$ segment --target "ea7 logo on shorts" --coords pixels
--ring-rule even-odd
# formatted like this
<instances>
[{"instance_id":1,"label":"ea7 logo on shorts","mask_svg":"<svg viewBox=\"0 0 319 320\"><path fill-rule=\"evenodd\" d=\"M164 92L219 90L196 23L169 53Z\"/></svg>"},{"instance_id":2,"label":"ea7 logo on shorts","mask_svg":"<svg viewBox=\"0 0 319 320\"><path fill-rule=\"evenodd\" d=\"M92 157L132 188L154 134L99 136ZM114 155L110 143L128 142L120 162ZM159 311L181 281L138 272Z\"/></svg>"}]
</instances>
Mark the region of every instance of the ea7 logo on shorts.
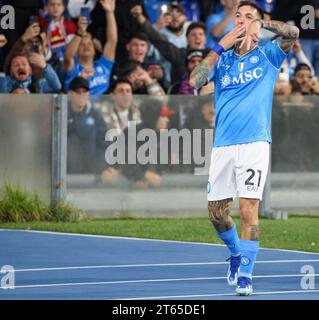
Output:
<instances>
[{"instance_id":1,"label":"ea7 logo on shorts","mask_svg":"<svg viewBox=\"0 0 319 320\"><path fill-rule=\"evenodd\" d=\"M244 256L241 258L241 264L245 266L249 265L251 262L251 261L248 257Z\"/></svg>"}]
</instances>

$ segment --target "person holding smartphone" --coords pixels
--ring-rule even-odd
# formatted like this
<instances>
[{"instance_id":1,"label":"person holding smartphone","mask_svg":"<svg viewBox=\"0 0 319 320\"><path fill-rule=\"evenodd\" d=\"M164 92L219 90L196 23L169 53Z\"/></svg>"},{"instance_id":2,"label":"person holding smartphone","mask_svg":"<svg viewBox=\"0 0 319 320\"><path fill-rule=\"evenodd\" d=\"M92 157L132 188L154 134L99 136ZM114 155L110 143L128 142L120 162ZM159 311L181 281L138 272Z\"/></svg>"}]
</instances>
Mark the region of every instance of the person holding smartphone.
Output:
<instances>
[{"instance_id":1,"label":"person holding smartphone","mask_svg":"<svg viewBox=\"0 0 319 320\"><path fill-rule=\"evenodd\" d=\"M114 11L115 13L115 0L100 0L100 3L105 12L106 18L107 39L101 56L98 60L95 60L95 56L96 52L91 34L87 32L88 24L88 18L83 16L79 17L78 28L78 32L67 47L64 57L65 85L65 91L69 92L69 85L73 78L80 76L88 80L90 85L90 95L98 95L103 94L109 89L111 74L113 68L118 38L116 21Z\"/></svg>"}]
</instances>

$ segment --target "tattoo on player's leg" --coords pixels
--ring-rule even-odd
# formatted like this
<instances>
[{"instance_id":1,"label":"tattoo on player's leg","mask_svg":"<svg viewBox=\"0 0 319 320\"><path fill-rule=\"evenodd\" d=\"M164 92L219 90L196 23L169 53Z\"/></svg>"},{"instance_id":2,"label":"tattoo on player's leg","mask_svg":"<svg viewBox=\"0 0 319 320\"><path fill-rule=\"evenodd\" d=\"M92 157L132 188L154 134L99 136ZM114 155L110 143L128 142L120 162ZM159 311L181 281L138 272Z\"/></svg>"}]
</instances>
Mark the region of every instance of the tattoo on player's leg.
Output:
<instances>
[{"instance_id":1,"label":"tattoo on player's leg","mask_svg":"<svg viewBox=\"0 0 319 320\"><path fill-rule=\"evenodd\" d=\"M226 200L216 201L209 201L208 204L208 209L209 217L215 228L218 232L225 232L229 230L233 227L233 222L231 217L230 216L231 209L232 199L224 199Z\"/></svg>"},{"instance_id":2,"label":"tattoo on player's leg","mask_svg":"<svg viewBox=\"0 0 319 320\"><path fill-rule=\"evenodd\" d=\"M258 241L259 239L259 225L251 225L250 228L250 240Z\"/></svg>"}]
</instances>

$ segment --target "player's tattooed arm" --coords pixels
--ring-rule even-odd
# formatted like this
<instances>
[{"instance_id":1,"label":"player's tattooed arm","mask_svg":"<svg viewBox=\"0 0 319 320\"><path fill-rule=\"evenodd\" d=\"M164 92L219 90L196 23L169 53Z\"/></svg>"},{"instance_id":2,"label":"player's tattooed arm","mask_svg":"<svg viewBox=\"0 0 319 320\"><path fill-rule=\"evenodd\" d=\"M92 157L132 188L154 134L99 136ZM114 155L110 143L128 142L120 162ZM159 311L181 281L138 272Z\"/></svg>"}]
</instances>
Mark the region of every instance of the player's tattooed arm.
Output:
<instances>
[{"instance_id":1,"label":"player's tattooed arm","mask_svg":"<svg viewBox=\"0 0 319 320\"><path fill-rule=\"evenodd\" d=\"M204 86L208 83L210 74L220 56L215 52L211 51L206 57L192 72L190 76L190 85L197 89L199 89Z\"/></svg>"},{"instance_id":2,"label":"player's tattooed arm","mask_svg":"<svg viewBox=\"0 0 319 320\"><path fill-rule=\"evenodd\" d=\"M197 89L201 88L208 83L210 74L220 57L213 49L205 58L193 71L190 76L189 84L193 87ZM244 38L243 33L245 30L245 26L237 25L233 30L228 33L220 40L219 45L225 50L229 49L239 42Z\"/></svg>"},{"instance_id":3,"label":"player's tattooed arm","mask_svg":"<svg viewBox=\"0 0 319 320\"><path fill-rule=\"evenodd\" d=\"M296 41L299 37L299 32L300 34L299 28L280 21L271 20L269 21L262 21L262 27L265 29L273 32L280 36L279 40L279 44L282 50L286 53L290 51Z\"/></svg>"},{"instance_id":4,"label":"player's tattooed arm","mask_svg":"<svg viewBox=\"0 0 319 320\"><path fill-rule=\"evenodd\" d=\"M208 204L208 209L209 217L215 228L218 232L225 232L229 230L233 227L233 222L231 217L230 216L231 209L232 199L224 199L226 200L216 201L209 201Z\"/></svg>"}]
</instances>

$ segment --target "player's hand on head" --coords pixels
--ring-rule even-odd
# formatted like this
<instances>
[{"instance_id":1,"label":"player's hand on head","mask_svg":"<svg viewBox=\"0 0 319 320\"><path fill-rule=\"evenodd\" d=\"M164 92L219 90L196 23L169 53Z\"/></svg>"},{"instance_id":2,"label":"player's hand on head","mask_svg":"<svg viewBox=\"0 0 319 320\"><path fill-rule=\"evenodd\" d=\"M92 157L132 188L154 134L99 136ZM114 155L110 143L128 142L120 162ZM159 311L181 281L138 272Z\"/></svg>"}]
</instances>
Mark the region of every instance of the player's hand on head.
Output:
<instances>
[{"instance_id":1,"label":"player's hand on head","mask_svg":"<svg viewBox=\"0 0 319 320\"><path fill-rule=\"evenodd\" d=\"M40 68L43 69L47 66L45 58L42 54L36 53L31 53L29 56L29 61L32 66L35 66Z\"/></svg>"}]
</instances>

